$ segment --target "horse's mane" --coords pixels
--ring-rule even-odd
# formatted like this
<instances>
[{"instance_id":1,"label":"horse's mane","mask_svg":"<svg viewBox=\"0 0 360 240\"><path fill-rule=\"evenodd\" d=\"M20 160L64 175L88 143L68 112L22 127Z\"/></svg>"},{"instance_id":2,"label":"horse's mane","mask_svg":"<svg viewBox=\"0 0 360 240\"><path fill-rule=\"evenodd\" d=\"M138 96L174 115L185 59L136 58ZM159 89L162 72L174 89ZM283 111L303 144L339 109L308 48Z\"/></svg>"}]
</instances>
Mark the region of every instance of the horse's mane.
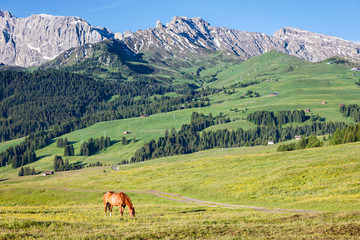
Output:
<instances>
[{"instance_id":1,"label":"horse's mane","mask_svg":"<svg viewBox=\"0 0 360 240\"><path fill-rule=\"evenodd\" d=\"M134 208L130 199L125 193L123 193L125 201L129 208L129 209L133 210Z\"/></svg>"}]
</instances>

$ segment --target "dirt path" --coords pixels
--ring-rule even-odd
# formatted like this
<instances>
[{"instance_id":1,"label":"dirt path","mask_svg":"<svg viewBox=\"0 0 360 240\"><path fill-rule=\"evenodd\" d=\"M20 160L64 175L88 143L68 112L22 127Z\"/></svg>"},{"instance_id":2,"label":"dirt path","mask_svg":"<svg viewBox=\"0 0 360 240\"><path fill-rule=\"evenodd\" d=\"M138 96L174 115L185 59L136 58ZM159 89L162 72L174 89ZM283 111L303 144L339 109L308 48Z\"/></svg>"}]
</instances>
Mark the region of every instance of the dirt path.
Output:
<instances>
[{"instance_id":1,"label":"dirt path","mask_svg":"<svg viewBox=\"0 0 360 240\"><path fill-rule=\"evenodd\" d=\"M309 213L319 213L321 212L309 210L295 209L291 209L275 208L273 209L254 206L244 205L239 205L219 203L207 201L200 200L183 196L176 194L168 193L152 190L111 190L117 192L131 192L140 194L144 194L151 195L157 197L179 202L193 204L210 207L216 207L236 209L237 208L249 208L257 211L274 212L286 212ZM105 192L108 190L89 190L85 189L63 188L51 188L50 190L78 191L91 192Z\"/></svg>"}]
</instances>

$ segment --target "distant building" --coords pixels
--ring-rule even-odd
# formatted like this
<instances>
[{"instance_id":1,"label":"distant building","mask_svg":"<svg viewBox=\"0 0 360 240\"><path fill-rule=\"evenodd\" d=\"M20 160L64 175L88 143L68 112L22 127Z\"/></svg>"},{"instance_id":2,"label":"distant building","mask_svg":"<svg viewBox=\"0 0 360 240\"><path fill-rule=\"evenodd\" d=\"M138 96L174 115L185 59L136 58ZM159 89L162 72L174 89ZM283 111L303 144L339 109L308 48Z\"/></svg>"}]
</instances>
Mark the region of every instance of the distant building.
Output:
<instances>
[{"instance_id":1,"label":"distant building","mask_svg":"<svg viewBox=\"0 0 360 240\"><path fill-rule=\"evenodd\" d=\"M276 92L271 92L270 95L273 96L278 96L280 94Z\"/></svg>"},{"instance_id":2,"label":"distant building","mask_svg":"<svg viewBox=\"0 0 360 240\"><path fill-rule=\"evenodd\" d=\"M149 117L149 115L147 114L141 114L140 117Z\"/></svg>"},{"instance_id":3,"label":"distant building","mask_svg":"<svg viewBox=\"0 0 360 240\"><path fill-rule=\"evenodd\" d=\"M124 131L123 134L128 134L129 132L128 131Z\"/></svg>"},{"instance_id":4,"label":"distant building","mask_svg":"<svg viewBox=\"0 0 360 240\"><path fill-rule=\"evenodd\" d=\"M359 72L360 70L360 68L352 68L351 71L354 71Z\"/></svg>"},{"instance_id":5,"label":"distant building","mask_svg":"<svg viewBox=\"0 0 360 240\"><path fill-rule=\"evenodd\" d=\"M300 140L302 136L300 135L296 135L295 138L295 140Z\"/></svg>"},{"instance_id":6,"label":"distant building","mask_svg":"<svg viewBox=\"0 0 360 240\"><path fill-rule=\"evenodd\" d=\"M310 108L308 108L304 110L306 111L304 112L310 112L311 111Z\"/></svg>"},{"instance_id":7,"label":"distant building","mask_svg":"<svg viewBox=\"0 0 360 240\"><path fill-rule=\"evenodd\" d=\"M49 175L53 175L54 173L54 171L45 171L47 172L43 173L43 176Z\"/></svg>"},{"instance_id":8,"label":"distant building","mask_svg":"<svg viewBox=\"0 0 360 240\"><path fill-rule=\"evenodd\" d=\"M322 104L326 104L328 102L324 101L319 102Z\"/></svg>"},{"instance_id":9,"label":"distant building","mask_svg":"<svg viewBox=\"0 0 360 240\"><path fill-rule=\"evenodd\" d=\"M269 142L268 140L268 145L274 145L276 143L274 141L270 140Z\"/></svg>"},{"instance_id":10,"label":"distant building","mask_svg":"<svg viewBox=\"0 0 360 240\"><path fill-rule=\"evenodd\" d=\"M326 64L334 64L334 62L329 62Z\"/></svg>"},{"instance_id":11,"label":"distant building","mask_svg":"<svg viewBox=\"0 0 360 240\"><path fill-rule=\"evenodd\" d=\"M345 105L343 104L338 104L339 107L343 107Z\"/></svg>"}]
</instances>

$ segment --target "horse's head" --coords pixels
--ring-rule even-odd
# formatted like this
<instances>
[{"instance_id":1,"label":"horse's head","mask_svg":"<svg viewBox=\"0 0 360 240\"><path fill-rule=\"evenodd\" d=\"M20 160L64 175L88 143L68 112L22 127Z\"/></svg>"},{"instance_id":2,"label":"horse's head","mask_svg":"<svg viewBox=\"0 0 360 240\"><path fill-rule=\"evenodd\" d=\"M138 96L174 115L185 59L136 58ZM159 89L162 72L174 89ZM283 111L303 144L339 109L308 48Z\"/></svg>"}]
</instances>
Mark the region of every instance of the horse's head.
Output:
<instances>
[{"instance_id":1,"label":"horse's head","mask_svg":"<svg viewBox=\"0 0 360 240\"><path fill-rule=\"evenodd\" d=\"M134 208L130 210L129 213L130 216L135 218L135 208Z\"/></svg>"}]
</instances>

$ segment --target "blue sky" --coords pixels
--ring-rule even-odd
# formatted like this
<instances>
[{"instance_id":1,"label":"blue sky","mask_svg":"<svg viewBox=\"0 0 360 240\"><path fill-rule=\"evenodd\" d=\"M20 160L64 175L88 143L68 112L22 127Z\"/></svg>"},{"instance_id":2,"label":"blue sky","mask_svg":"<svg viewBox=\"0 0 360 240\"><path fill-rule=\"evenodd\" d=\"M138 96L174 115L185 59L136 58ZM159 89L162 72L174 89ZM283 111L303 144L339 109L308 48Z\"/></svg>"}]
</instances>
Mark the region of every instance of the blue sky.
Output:
<instances>
[{"instance_id":1,"label":"blue sky","mask_svg":"<svg viewBox=\"0 0 360 240\"><path fill-rule=\"evenodd\" d=\"M360 42L360 0L266 0L222 0L218 1L208 0L84 0L64 0L60 1L54 0L0 0L0 9L10 11L15 17L26 17L30 15L44 13L52 15L71 16L77 16L87 20L92 26L104 26L114 32L134 31L154 27L158 19L165 24L175 16L201 17L207 21L213 26L224 27L253 32L261 32L271 35L280 28L289 26L314 32L321 33L349 40Z\"/></svg>"}]
</instances>

